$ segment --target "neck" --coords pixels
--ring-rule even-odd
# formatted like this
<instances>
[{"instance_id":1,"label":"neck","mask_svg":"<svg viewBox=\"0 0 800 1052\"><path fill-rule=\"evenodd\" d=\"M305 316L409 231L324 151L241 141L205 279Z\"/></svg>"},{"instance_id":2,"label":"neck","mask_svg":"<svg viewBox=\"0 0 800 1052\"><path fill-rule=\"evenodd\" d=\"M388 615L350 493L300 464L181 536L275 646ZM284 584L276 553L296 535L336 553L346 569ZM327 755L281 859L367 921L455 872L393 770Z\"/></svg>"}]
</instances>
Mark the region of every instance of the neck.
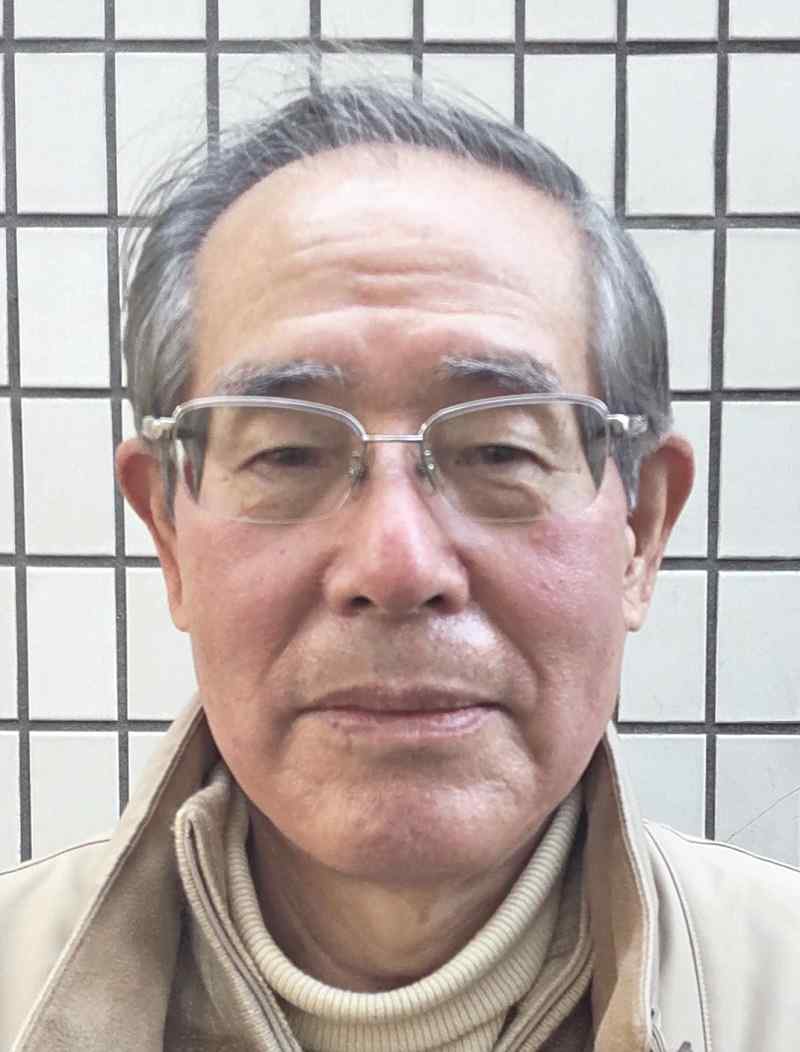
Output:
<instances>
[{"instance_id":1,"label":"neck","mask_svg":"<svg viewBox=\"0 0 800 1052\"><path fill-rule=\"evenodd\" d=\"M327 868L290 845L262 814L251 808L250 864L263 915L274 940L298 968L327 985L358 992L377 992L407 985L438 969L473 937L500 905L528 860L536 844L528 842L503 863L484 872L408 886L381 884Z\"/></svg>"}]
</instances>

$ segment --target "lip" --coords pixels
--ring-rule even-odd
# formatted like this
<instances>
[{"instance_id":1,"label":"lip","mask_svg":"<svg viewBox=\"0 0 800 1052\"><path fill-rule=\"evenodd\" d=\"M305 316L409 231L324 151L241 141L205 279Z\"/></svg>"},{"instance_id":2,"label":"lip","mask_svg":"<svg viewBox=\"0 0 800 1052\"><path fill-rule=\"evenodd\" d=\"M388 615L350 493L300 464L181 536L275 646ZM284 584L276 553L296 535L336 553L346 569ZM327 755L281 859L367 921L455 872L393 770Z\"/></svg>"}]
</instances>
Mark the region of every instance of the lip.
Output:
<instances>
[{"instance_id":1,"label":"lip","mask_svg":"<svg viewBox=\"0 0 800 1052\"><path fill-rule=\"evenodd\" d=\"M426 738L445 738L458 737L478 731L501 708L497 703L463 690L422 686L393 688L382 685L377 687L358 687L330 692L316 701L305 714L319 719L332 729L352 735L359 734L374 739L403 739L417 742Z\"/></svg>"}]
</instances>

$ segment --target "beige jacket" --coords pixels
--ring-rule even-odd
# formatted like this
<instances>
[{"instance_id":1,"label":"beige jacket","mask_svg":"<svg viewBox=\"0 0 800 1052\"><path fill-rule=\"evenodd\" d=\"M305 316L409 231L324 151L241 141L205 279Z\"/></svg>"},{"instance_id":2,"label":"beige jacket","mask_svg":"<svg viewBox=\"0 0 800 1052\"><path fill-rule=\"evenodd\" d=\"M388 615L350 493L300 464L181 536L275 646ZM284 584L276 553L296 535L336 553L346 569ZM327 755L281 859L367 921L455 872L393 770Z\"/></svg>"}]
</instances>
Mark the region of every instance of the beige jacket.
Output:
<instances>
[{"instance_id":1,"label":"beige jacket","mask_svg":"<svg viewBox=\"0 0 800 1052\"><path fill-rule=\"evenodd\" d=\"M615 732L610 728L585 777L585 797L589 819L585 863L595 960L592 997L596 1052L763 1052L795 1052L800 1046L800 871L724 845L695 840L642 821L620 762ZM182 916L182 894L176 866L172 822L178 808L200 785L218 757L202 711L195 703L176 720L110 840L84 845L0 874L0 1052L163 1052L163 1023L175 971ZM270 1052L290 1052L273 997L253 988L253 1009L264 1014L274 1037Z\"/></svg>"}]
</instances>

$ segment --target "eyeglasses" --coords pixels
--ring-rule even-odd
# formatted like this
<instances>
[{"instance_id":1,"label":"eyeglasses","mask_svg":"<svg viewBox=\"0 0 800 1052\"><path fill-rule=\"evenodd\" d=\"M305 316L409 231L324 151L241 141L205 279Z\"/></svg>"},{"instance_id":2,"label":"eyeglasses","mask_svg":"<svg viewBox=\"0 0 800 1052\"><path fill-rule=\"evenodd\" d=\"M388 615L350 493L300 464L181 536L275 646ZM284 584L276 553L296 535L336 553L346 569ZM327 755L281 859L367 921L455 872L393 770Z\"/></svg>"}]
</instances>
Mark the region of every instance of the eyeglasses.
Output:
<instances>
[{"instance_id":1,"label":"eyeglasses","mask_svg":"<svg viewBox=\"0 0 800 1052\"><path fill-rule=\"evenodd\" d=\"M336 512L368 475L370 446L397 441L418 446L417 473L427 486L472 520L501 523L525 523L554 515L573 515L588 508L600 489L612 442L621 436L638 437L648 430L647 417L611 413L602 401L588 396L532 394L489 398L448 406L429 417L415 434L370 434L351 413L323 404L287 398L225 396L195 399L177 407L172 417L144 417L142 433L152 443L164 442L190 497L205 510L223 518L264 524L283 524L324 518Z\"/></svg>"}]
</instances>

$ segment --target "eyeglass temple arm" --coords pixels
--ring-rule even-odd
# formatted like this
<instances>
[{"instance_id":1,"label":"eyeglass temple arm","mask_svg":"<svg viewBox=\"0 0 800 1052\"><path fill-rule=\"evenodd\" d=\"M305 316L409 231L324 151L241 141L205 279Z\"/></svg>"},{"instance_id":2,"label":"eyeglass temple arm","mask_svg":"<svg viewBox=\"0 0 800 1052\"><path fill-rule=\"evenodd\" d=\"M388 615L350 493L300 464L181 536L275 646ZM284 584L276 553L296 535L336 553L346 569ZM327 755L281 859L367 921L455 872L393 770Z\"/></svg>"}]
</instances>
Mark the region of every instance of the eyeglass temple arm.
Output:
<instances>
[{"instance_id":1,"label":"eyeglass temple arm","mask_svg":"<svg viewBox=\"0 0 800 1052\"><path fill-rule=\"evenodd\" d=\"M630 438L640 437L648 431L650 426L647 416L643 415L615 414L609 414L608 419L609 425L613 434L618 435L626 434Z\"/></svg>"},{"instance_id":2,"label":"eyeglass temple arm","mask_svg":"<svg viewBox=\"0 0 800 1052\"><path fill-rule=\"evenodd\" d=\"M142 436L149 441L156 442L162 439L171 437L172 431L174 427L174 418L170 417L163 417L155 418L151 416L143 417L141 430Z\"/></svg>"}]
</instances>

